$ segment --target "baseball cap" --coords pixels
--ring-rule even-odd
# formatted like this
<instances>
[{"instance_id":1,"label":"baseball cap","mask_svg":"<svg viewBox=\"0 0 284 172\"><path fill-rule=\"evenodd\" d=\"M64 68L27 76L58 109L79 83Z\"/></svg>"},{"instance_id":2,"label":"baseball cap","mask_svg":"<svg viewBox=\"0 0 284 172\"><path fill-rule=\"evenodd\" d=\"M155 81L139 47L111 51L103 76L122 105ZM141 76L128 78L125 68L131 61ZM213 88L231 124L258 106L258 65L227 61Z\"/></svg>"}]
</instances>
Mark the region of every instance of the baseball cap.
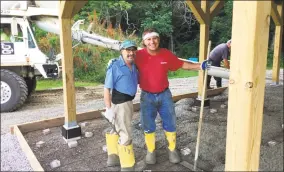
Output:
<instances>
[{"instance_id":1,"label":"baseball cap","mask_svg":"<svg viewBox=\"0 0 284 172\"><path fill-rule=\"evenodd\" d=\"M124 41L120 44L119 50L120 48L120 50L125 49L131 47L135 47L137 50L137 47L134 41L128 40L126 40Z\"/></svg>"}]
</instances>

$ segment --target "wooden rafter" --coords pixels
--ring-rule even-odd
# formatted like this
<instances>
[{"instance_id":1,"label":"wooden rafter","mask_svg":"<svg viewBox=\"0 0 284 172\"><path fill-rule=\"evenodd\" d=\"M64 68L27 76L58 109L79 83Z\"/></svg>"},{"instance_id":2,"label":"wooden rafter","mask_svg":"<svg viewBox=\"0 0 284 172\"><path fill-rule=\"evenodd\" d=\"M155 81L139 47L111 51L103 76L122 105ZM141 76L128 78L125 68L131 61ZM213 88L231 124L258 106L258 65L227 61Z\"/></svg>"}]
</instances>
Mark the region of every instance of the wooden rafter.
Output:
<instances>
[{"instance_id":1,"label":"wooden rafter","mask_svg":"<svg viewBox=\"0 0 284 172\"><path fill-rule=\"evenodd\" d=\"M79 12L81 8L85 6L85 4L89 1L79 0L81 1L76 1L76 3L73 9L72 16L72 17Z\"/></svg>"},{"instance_id":2,"label":"wooden rafter","mask_svg":"<svg viewBox=\"0 0 284 172\"><path fill-rule=\"evenodd\" d=\"M283 3L279 5L278 5L273 1L272 0L271 9L271 16L276 26L277 25L282 25L283 21L282 17L284 16L281 17L281 14L282 12L278 10L277 6L281 6L279 7L283 6Z\"/></svg>"},{"instance_id":3,"label":"wooden rafter","mask_svg":"<svg viewBox=\"0 0 284 172\"><path fill-rule=\"evenodd\" d=\"M200 24L204 24L207 23L204 11L201 9L200 5L197 1L187 0L186 2L188 6L189 6L192 11L192 12Z\"/></svg>"},{"instance_id":4,"label":"wooden rafter","mask_svg":"<svg viewBox=\"0 0 284 172\"><path fill-rule=\"evenodd\" d=\"M212 6L211 5L210 12L210 21L212 21L212 20L219 12L224 6L225 1L221 0L216 0Z\"/></svg>"},{"instance_id":5,"label":"wooden rafter","mask_svg":"<svg viewBox=\"0 0 284 172\"><path fill-rule=\"evenodd\" d=\"M88 2L86 1L63 1L61 0L60 3L60 9L61 7L60 12L61 12L59 17L63 18L67 18L71 19L74 15L78 13L81 8Z\"/></svg>"}]
</instances>

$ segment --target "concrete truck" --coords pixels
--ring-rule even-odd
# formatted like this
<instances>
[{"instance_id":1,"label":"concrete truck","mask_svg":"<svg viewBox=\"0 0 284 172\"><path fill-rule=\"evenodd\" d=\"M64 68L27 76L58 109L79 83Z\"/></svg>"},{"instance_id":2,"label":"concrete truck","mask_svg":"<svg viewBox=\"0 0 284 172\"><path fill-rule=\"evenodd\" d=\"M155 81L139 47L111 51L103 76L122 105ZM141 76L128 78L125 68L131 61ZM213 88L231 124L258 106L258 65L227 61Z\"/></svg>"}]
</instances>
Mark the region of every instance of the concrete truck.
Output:
<instances>
[{"instance_id":1,"label":"concrete truck","mask_svg":"<svg viewBox=\"0 0 284 172\"><path fill-rule=\"evenodd\" d=\"M22 106L28 97L36 88L36 77L41 76L44 78L57 78L60 72L58 62L61 58L60 54L56 55L53 57L47 57L39 48L36 41L34 31L32 25L34 23L41 29L45 31L57 34L60 34L58 15L59 12L58 7L59 3L52 1L1 1L1 112L9 112L14 111ZM89 33L79 29L80 24L84 24L82 20L75 23L72 27L72 35L75 40L114 49L118 49L119 45L119 41L114 40L102 37L98 35Z\"/></svg>"},{"instance_id":2,"label":"concrete truck","mask_svg":"<svg viewBox=\"0 0 284 172\"><path fill-rule=\"evenodd\" d=\"M36 77L41 76L44 78L57 78L60 72L60 68L58 62L61 58L60 54L48 57L40 50L36 42L34 31L32 25L33 24L45 31L57 34L60 34L58 14L60 13L58 9L59 3L55 1L31 1L1 1L1 112L8 112L15 111L23 105L28 97L36 88ZM119 50L120 41L104 37L97 34L86 31L80 29L80 25L84 23L83 19L75 22L72 28L72 39L82 43L88 43L99 46L116 50ZM228 78L228 72L223 69L214 69L207 72L212 75L224 75ZM6 34L5 39L2 40L2 35Z\"/></svg>"}]
</instances>

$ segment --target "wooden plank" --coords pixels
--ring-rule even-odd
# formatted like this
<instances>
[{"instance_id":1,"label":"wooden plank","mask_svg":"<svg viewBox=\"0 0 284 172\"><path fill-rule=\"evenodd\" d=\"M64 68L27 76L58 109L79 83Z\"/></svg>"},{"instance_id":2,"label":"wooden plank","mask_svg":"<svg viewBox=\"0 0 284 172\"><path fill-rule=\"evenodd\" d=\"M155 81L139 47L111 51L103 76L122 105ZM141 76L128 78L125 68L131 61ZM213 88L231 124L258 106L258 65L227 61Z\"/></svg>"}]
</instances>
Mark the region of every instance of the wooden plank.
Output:
<instances>
[{"instance_id":1,"label":"wooden plank","mask_svg":"<svg viewBox=\"0 0 284 172\"><path fill-rule=\"evenodd\" d=\"M41 130L54 127L62 126L64 123L64 117L56 117L54 118L47 119L43 120L40 120L22 124L17 125L23 134L34 131ZM101 109L100 110L85 112L77 114L77 121L80 122L88 120L96 119L101 117L101 114L99 114L105 110ZM11 126L11 131L12 133L14 129L14 126Z\"/></svg>"},{"instance_id":2,"label":"wooden plank","mask_svg":"<svg viewBox=\"0 0 284 172\"><path fill-rule=\"evenodd\" d=\"M173 96L173 101L176 102L182 99L187 98L197 98L198 96L198 92L196 92L192 93L184 94ZM207 90L207 97L211 96L215 96L221 94L225 89L226 91L227 87L223 87L215 89Z\"/></svg>"},{"instance_id":3,"label":"wooden plank","mask_svg":"<svg viewBox=\"0 0 284 172\"><path fill-rule=\"evenodd\" d=\"M34 131L41 130L54 127L62 126L64 123L64 117L62 116L63 117L58 117L42 120L15 125L19 128L21 132L25 134L26 133ZM77 114L77 121L80 122L88 120L92 120L94 119L101 118L101 112L105 112L105 109L100 109L98 110L90 111ZM193 93L190 93L178 95L174 95L173 97L173 101L176 102L182 99L187 98L196 98L198 94L195 92ZM220 88L214 89L206 91L208 96L213 96L221 94L223 91L227 89L227 87L224 87ZM139 111L140 109L140 103L134 103L134 111ZM14 126L11 126L10 129L11 133L15 132L14 131Z\"/></svg>"},{"instance_id":4,"label":"wooden plank","mask_svg":"<svg viewBox=\"0 0 284 172\"><path fill-rule=\"evenodd\" d=\"M15 126L14 129L14 133L16 136L22 149L26 156L34 172L35 171L44 171L44 170L37 159L33 152L29 146L27 142L21 132L17 126Z\"/></svg>"},{"instance_id":5,"label":"wooden plank","mask_svg":"<svg viewBox=\"0 0 284 172\"><path fill-rule=\"evenodd\" d=\"M275 25L280 26L281 26L283 21L281 17L282 11L283 1L282 4L277 5L274 1L272 1L271 8L271 16L275 24Z\"/></svg>"},{"instance_id":6,"label":"wooden plank","mask_svg":"<svg viewBox=\"0 0 284 172\"><path fill-rule=\"evenodd\" d=\"M72 46L71 31L71 19L69 18L59 18L60 22L60 42L61 52L63 56L62 61L62 67L63 89L63 97L64 103L65 119L65 123L66 127L73 127L73 126L75 121L76 124L76 105L75 92L73 62ZM65 17L69 14L65 8L72 7L72 4L76 1L70 1L70 4L64 1L64 2L60 1L60 7L62 15L67 15L63 17Z\"/></svg>"},{"instance_id":7,"label":"wooden plank","mask_svg":"<svg viewBox=\"0 0 284 172\"><path fill-rule=\"evenodd\" d=\"M213 19L220 11L224 6L225 1L221 0L216 0L212 6L211 5L210 12L210 21L214 20Z\"/></svg>"},{"instance_id":8,"label":"wooden plank","mask_svg":"<svg viewBox=\"0 0 284 172\"><path fill-rule=\"evenodd\" d=\"M232 55L229 86L228 116L226 146L226 158L225 171L258 171L262 128L265 81L265 77L267 57L270 19L271 5L271 1L234 1L233 7L232 34L233 45L231 51Z\"/></svg>"},{"instance_id":9,"label":"wooden plank","mask_svg":"<svg viewBox=\"0 0 284 172\"><path fill-rule=\"evenodd\" d=\"M200 24L204 24L207 23L204 11L201 9L200 5L197 1L187 0L186 1L187 5L189 6L196 19L197 19Z\"/></svg>"},{"instance_id":10,"label":"wooden plank","mask_svg":"<svg viewBox=\"0 0 284 172\"><path fill-rule=\"evenodd\" d=\"M202 24L200 24L200 36L199 53L199 62L202 62L207 59L207 53L209 38L209 22L208 23ZM198 79L198 96L200 99L201 100L202 95L202 91L204 80L204 71L200 70L199 72ZM208 1L202 1L201 3L201 7L205 14L206 21L209 21L210 15L210 2ZM205 97L206 99L206 94Z\"/></svg>"},{"instance_id":11,"label":"wooden plank","mask_svg":"<svg viewBox=\"0 0 284 172\"><path fill-rule=\"evenodd\" d=\"M283 42L283 25L276 25L275 28L274 49L273 63L272 76L272 80L275 84L279 84L280 65L281 54L282 50L281 50ZM283 13L284 9L283 11L284 2L281 3L283 4L277 5L277 10L280 15L281 13L282 23L284 19Z\"/></svg>"}]
</instances>

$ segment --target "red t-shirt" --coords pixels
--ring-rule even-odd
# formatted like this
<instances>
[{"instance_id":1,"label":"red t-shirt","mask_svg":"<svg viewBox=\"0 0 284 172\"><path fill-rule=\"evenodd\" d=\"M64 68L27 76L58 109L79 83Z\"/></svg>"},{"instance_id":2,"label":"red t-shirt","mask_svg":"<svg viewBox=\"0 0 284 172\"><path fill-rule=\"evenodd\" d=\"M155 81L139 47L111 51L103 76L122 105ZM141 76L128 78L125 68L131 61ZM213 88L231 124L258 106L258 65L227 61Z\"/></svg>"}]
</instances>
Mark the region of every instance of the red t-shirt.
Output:
<instances>
[{"instance_id":1,"label":"red t-shirt","mask_svg":"<svg viewBox=\"0 0 284 172\"><path fill-rule=\"evenodd\" d=\"M175 71L183 66L183 62L175 56L172 52L166 49L162 48L160 48L160 50L158 54L153 56L154 55L150 55L147 51L145 47L144 49L138 50L136 54L135 62L139 71L139 81L140 87L142 90L154 93L157 93L162 91L169 87L168 76L167 78L168 71Z\"/></svg>"}]
</instances>

